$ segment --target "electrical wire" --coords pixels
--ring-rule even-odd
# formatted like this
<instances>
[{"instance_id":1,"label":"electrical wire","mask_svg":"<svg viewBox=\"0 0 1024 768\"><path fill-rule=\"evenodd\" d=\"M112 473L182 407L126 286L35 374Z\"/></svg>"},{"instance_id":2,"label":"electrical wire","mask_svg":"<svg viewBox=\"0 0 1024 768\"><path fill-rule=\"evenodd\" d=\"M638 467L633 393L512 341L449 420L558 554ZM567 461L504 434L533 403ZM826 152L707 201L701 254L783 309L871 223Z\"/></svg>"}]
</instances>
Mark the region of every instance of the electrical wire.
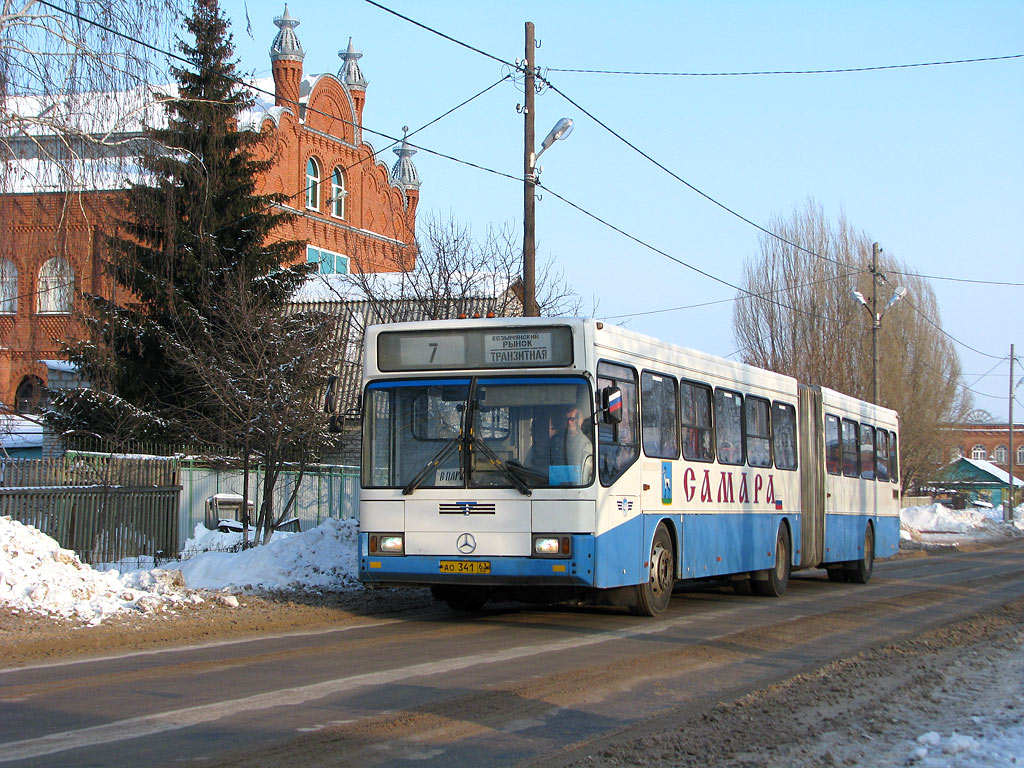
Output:
<instances>
[{"instance_id":1,"label":"electrical wire","mask_svg":"<svg viewBox=\"0 0 1024 768\"><path fill-rule=\"evenodd\" d=\"M49 0L36 0L40 4L63 13L74 19L92 25L105 32L118 36L161 54L189 65L195 64L188 59L159 47L49 2ZM521 177L509 174L419 145L409 144L416 150L492 174L517 181L522 181ZM398 143L401 139L386 133L376 131L346 119L288 99L287 103L297 108L304 108L307 113L317 114L330 118L393 142ZM276 94L261 88L240 78L217 73L226 79L256 93L276 98ZM491 56L503 64L508 63Z\"/></svg>"},{"instance_id":2,"label":"electrical wire","mask_svg":"<svg viewBox=\"0 0 1024 768\"><path fill-rule=\"evenodd\" d=\"M843 68L807 70L773 70L751 71L715 72L632 71L550 67L545 69L554 72L610 75L681 77L733 77L787 75L810 75L865 72L964 64L1010 60L1024 57L1023 53L1010 55L904 64L883 65Z\"/></svg>"},{"instance_id":3,"label":"electrical wire","mask_svg":"<svg viewBox=\"0 0 1024 768\"><path fill-rule=\"evenodd\" d=\"M612 128L544 78L539 78L549 87L611 134L657 167L709 201L758 230L801 251L850 269L850 265L817 253L783 237L760 225L704 192L672 171ZM753 297L758 295L687 263L641 240L575 204L545 186L549 192L586 215L613 229L628 238L706 277ZM520 69L516 65L459 40L392 10L372 0L365 0L370 4L434 34L513 69ZM163 54L191 64L188 60L77 14L44 0L38 0L41 4ZM439 157L519 182L520 178L411 143L414 148ZM997 357L980 351L960 341L942 329L917 308L924 319L950 339L979 354L993 358ZM255 87L236 78L227 78L253 90L272 96L270 92ZM397 138L357 125L367 132L382 136L396 143ZM783 308L808 314L802 310L774 301ZM352 122L330 115L325 115L355 126Z\"/></svg>"},{"instance_id":4,"label":"electrical wire","mask_svg":"<svg viewBox=\"0 0 1024 768\"><path fill-rule=\"evenodd\" d=\"M960 278L945 276L926 275L918 273L892 270L889 270L891 274L916 277L932 280L947 281L985 285L1015 287L1024 287L1024 282L995 281L974 279Z\"/></svg>"}]
</instances>

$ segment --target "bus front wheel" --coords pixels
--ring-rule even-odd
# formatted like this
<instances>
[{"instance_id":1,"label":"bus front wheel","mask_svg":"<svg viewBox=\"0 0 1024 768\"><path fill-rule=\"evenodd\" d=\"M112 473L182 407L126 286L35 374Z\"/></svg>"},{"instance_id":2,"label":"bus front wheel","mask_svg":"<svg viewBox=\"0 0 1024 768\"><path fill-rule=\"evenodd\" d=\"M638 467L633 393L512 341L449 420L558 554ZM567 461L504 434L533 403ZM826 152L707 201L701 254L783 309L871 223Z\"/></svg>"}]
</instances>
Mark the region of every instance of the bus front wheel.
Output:
<instances>
[{"instance_id":1,"label":"bus front wheel","mask_svg":"<svg viewBox=\"0 0 1024 768\"><path fill-rule=\"evenodd\" d=\"M675 581L675 560L674 549L671 538L664 524L660 524L655 532L650 557L650 576L646 582L636 585L634 601L630 609L632 614L646 616L657 616L666 610L670 601Z\"/></svg>"},{"instance_id":2,"label":"bus front wheel","mask_svg":"<svg viewBox=\"0 0 1024 768\"><path fill-rule=\"evenodd\" d=\"M485 588L435 586L431 588L433 597L437 600L445 602L451 610L458 612L476 612L483 608L489 598Z\"/></svg>"}]
</instances>

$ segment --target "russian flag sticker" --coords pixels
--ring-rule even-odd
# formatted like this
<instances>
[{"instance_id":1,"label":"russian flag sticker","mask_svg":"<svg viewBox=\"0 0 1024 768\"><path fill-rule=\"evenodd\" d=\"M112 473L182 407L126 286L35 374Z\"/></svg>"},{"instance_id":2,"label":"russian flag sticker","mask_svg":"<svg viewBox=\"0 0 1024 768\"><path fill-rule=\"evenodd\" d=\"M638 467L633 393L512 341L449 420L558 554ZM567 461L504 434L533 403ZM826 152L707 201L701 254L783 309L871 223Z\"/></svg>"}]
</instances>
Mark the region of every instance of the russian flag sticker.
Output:
<instances>
[{"instance_id":1,"label":"russian flag sticker","mask_svg":"<svg viewBox=\"0 0 1024 768\"><path fill-rule=\"evenodd\" d=\"M783 508L783 504L782 500L776 498L775 503L775 509L780 512Z\"/></svg>"},{"instance_id":2,"label":"russian flag sticker","mask_svg":"<svg viewBox=\"0 0 1024 768\"><path fill-rule=\"evenodd\" d=\"M616 391L613 395L609 397L608 404L608 410L610 414L620 410L622 406L621 392Z\"/></svg>"}]
</instances>

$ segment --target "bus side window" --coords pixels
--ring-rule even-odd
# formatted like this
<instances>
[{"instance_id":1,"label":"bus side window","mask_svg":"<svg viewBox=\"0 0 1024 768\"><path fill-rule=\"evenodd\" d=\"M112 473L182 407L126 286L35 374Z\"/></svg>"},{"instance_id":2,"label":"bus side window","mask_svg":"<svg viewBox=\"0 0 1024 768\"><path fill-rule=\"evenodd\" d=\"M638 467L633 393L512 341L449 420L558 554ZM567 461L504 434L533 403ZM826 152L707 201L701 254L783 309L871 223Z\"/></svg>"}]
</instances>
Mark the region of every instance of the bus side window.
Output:
<instances>
[{"instance_id":1,"label":"bus side window","mask_svg":"<svg viewBox=\"0 0 1024 768\"><path fill-rule=\"evenodd\" d=\"M842 449L840 437L840 421L838 417L828 414L825 417L826 467L828 474L839 475L842 469Z\"/></svg>"},{"instance_id":2,"label":"bus side window","mask_svg":"<svg viewBox=\"0 0 1024 768\"><path fill-rule=\"evenodd\" d=\"M895 432L890 432L889 452L890 462L890 478L893 483L899 483L897 436Z\"/></svg>"},{"instance_id":3,"label":"bus side window","mask_svg":"<svg viewBox=\"0 0 1024 768\"><path fill-rule=\"evenodd\" d=\"M865 479L874 479L875 475L875 428L866 424L861 424L860 429L860 453L861 467L862 471L861 476Z\"/></svg>"},{"instance_id":4,"label":"bus side window","mask_svg":"<svg viewBox=\"0 0 1024 768\"><path fill-rule=\"evenodd\" d=\"M796 417L794 405L775 401L773 405L772 424L775 465L778 469L789 470L797 470Z\"/></svg>"},{"instance_id":5,"label":"bus side window","mask_svg":"<svg viewBox=\"0 0 1024 768\"><path fill-rule=\"evenodd\" d=\"M748 395L746 399L745 424L745 443L748 464L753 467L772 467L770 408L769 401L763 398Z\"/></svg>"},{"instance_id":6,"label":"bus side window","mask_svg":"<svg viewBox=\"0 0 1024 768\"><path fill-rule=\"evenodd\" d=\"M743 396L737 392L716 388L715 393L715 425L717 452L718 463L733 465L744 465Z\"/></svg>"},{"instance_id":7,"label":"bus side window","mask_svg":"<svg viewBox=\"0 0 1024 768\"><path fill-rule=\"evenodd\" d=\"M842 424L843 429L842 440L843 474L849 477L860 477L859 432L858 423L844 418Z\"/></svg>"},{"instance_id":8,"label":"bus side window","mask_svg":"<svg viewBox=\"0 0 1024 768\"><path fill-rule=\"evenodd\" d=\"M601 361L597 368L597 389L600 393L605 387L616 386L620 388L622 396L622 421L617 424L600 423L598 432L599 446L598 464L600 481L605 486L611 485L638 459L640 450L637 407L638 403L637 375L635 370L623 365Z\"/></svg>"},{"instance_id":9,"label":"bus side window","mask_svg":"<svg viewBox=\"0 0 1024 768\"><path fill-rule=\"evenodd\" d=\"M889 461L888 432L882 429L878 429L876 433L876 476L879 481L889 481Z\"/></svg>"},{"instance_id":10,"label":"bus side window","mask_svg":"<svg viewBox=\"0 0 1024 768\"><path fill-rule=\"evenodd\" d=\"M685 459L693 461L712 462L715 454L713 441L712 422L712 399L711 388L707 385L684 381L680 385L681 404L680 415L682 427L682 451Z\"/></svg>"},{"instance_id":11,"label":"bus side window","mask_svg":"<svg viewBox=\"0 0 1024 768\"><path fill-rule=\"evenodd\" d=\"M641 416L644 451L646 456L668 459L675 459L679 457L676 381L673 377L644 370L641 376Z\"/></svg>"}]
</instances>

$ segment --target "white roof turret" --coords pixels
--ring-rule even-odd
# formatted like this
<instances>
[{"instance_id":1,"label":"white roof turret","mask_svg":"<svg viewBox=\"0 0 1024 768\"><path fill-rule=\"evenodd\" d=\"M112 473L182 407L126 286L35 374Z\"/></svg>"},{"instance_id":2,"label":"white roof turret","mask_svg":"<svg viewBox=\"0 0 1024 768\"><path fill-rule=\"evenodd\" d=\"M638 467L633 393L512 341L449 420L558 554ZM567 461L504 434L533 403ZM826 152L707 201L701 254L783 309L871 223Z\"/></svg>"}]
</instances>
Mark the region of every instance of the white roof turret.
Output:
<instances>
[{"instance_id":1,"label":"white roof turret","mask_svg":"<svg viewBox=\"0 0 1024 768\"><path fill-rule=\"evenodd\" d=\"M421 182L411 158L417 152L407 143L408 126L403 126L404 135L401 146L393 151L399 158L392 168L391 173L391 182L407 191L413 189L419 189Z\"/></svg>"},{"instance_id":2,"label":"white roof turret","mask_svg":"<svg viewBox=\"0 0 1024 768\"><path fill-rule=\"evenodd\" d=\"M340 80L350 87L358 88L365 90L368 84L367 80L364 76L359 66L358 61L363 55L354 48L352 39L350 36L347 49L343 51L339 51L338 56L344 61L338 75Z\"/></svg>"},{"instance_id":3,"label":"white roof turret","mask_svg":"<svg viewBox=\"0 0 1024 768\"><path fill-rule=\"evenodd\" d=\"M274 23L280 30L273 42L270 49L271 62L285 60L302 61L305 53L295 33L295 28L300 24L299 20L292 17L289 11L286 3L283 15L275 18Z\"/></svg>"}]
</instances>

